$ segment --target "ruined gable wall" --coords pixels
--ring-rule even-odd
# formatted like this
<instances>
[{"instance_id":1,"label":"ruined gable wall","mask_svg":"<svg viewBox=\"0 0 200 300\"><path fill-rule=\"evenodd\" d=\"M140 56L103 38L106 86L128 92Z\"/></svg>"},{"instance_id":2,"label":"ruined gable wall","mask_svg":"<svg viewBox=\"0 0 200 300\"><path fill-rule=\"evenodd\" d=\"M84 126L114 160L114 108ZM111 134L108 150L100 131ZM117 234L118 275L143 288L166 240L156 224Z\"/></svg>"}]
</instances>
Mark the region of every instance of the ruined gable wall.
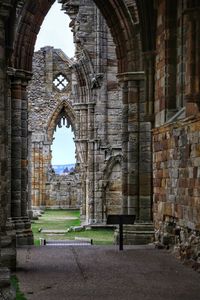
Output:
<instances>
[{"instance_id":1,"label":"ruined gable wall","mask_svg":"<svg viewBox=\"0 0 200 300\"><path fill-rule=\"evenodd\" d=\"M49 198L47 184L51 161L51 145L53 141L53 133L59 120L59 115L64 103L70 107L73 100L73 96L71 91L72 81L72 76L70 67L71 62L61 50L55 49L52 47L45 47L34 54L33 63L33 77L28 89L28 93L29 105L28 109L29 113L29 169L29 176L31 176L31 185L30 183L31 194L29 191L29 200L32 204L32 206L40 207L48 205ZM58 90L53 83L57 75L62 74L67 78L69 83L63 91Z\"/></svg>"},{"instance_id":2,"label":"ruined gable wall","mask_svg":"<svg viewBox=\"0 0 200 300\"><path fill-rule=\"evenodd\" d=\"M28 108L29 112L28 117L29 115L29 131L33 132L37 131L41 133L46 133L49 121L57 107L62 101L66 100L72 103L73 99L73 95L71 93L72 78L71 71L69 68L69 62L66 58L62 59L62 55L65 56L63 52L60 50L53 49L53 47L44 47L39 51L34 53L33 64L33 77L30 83L28 88L29 106ZM69 85L66 91L60 92L56 90L53 83L55 76L60 73L63 73L68 77L69 81Z\"/></svg>"}]
</instances>

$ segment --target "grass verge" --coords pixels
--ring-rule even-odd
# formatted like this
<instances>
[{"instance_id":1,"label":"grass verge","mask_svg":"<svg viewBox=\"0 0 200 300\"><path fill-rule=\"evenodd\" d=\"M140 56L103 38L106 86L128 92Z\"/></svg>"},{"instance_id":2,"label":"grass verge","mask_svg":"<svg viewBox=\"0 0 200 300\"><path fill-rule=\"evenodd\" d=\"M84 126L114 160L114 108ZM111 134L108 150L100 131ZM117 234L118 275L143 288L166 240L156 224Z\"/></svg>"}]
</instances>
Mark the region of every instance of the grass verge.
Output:
<instances>
[{"instance_id":1,"label":"grass verge","mask_svg":"<svg viewBox=\"0 0 200 300\"><path fill-rule=\"evenodd\" d=\"M16 300L26 300L25 296L24 295L20 290L19 287L19 283L17 277L14 275L12 275L11 278L11 283L14 288L15 288L16 292Z\"/></svg>"},{"instance_id":2,"label":"grass verge","mask_svg":"<svg viewBox=\"0 0 200 300\"><path fill-rule=\"evenodd\" d=\"M63 235L59 234L55 234L51 235L40 232L39 233L40 229L66 230L72 226L80 226L80 214L79 210L49 210L47 209L43 215L37 220L32 224L32 228L34 236L34 241L35 245L39 245L39 238L59 240L68 239L72 239L72 240L76 237L83 237L92 239L94 245L113 245L113 236L114 234L113 229L107 228L104 229L100 228L93 228L95 229L76 231L78 232L71 231Z\"/></svg>"}]
</instances>

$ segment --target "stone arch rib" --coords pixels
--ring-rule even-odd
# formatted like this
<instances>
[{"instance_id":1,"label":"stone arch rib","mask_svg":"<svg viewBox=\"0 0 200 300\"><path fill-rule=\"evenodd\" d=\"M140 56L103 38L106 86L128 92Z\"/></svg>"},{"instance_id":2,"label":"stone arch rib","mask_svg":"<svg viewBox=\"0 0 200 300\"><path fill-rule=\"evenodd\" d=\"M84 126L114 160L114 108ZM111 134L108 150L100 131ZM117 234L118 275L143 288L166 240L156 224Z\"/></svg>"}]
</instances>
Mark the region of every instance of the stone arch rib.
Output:
<instances>
[{"instance_id":1,"label":"stone arch rib","mask_svg":"<svg viewBox=\"0 0 200 300\"><path fill-rule=\"evenodd\" d=\"M12 61L13 63L13 67L17 69L23 69L28 71L32 71L32 59L34 50L34 46L36 41L37 35L39 31L43 21L46 15L50 9L55 0L28 0L24 5L20 15L20 20L17 20L17 26L16 31L17 33L15 39L14 45L14 49Z\"/></svg>"},{"instance_id":2,"label":"stone arch rib","mask_svg":"<svg viewBox=\"0 0 200 300\"><path fill-rule=\"evenodd\" d=\"M101 0L103 1L94 0L94 1L106 20L107 24L110 28L116 47L116 51L118 62L118 72L120 73L133 71L137 71L141 69L140 58L141 54L141 50L140 41L138 41L138 33L133 20L131 12L125 0ZM135 9L137 9L137 5L135 3Z\"/></svg>"}]
</instances>

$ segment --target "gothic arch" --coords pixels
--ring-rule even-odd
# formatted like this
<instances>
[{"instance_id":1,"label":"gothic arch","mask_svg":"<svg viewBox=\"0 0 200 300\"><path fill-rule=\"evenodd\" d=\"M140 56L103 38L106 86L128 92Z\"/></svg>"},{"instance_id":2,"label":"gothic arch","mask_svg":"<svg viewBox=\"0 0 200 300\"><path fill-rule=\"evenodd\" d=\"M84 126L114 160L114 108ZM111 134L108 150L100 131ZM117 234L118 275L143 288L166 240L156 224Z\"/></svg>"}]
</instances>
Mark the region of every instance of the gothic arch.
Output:
<instances>
[{"instance_id":1,"label":"gothic arch","mask_svg":"<svg viewBox=\"0 0 200 300\"><path fill-rule=\"evenodd\" d=\"M93 0L105 18L107 23L110 28L116 47L116 51L118 62L118 73L142 70L141 69L141 45L138 30L138 25L139 21L138 17L134 19L132 16L131 12L133 12L134 16L138 16L137 6L134 0L131 4L127 1L119 0L105 0L101 1ZM14 44L13 63L13 67L17 69L22 69L30 72L32 68L32 59L36 38L42 23L45 17L55 0L38 0L36 1L28 0L24 5L20 13L20 19L17 20L17 31ZM60 2L65 3L65 1L58 0Z\"/></svg>"},{"instance_id":2,"label":"gothic arch","mask_svg":"<svg viewBox=\"0 0 200 300\"><path fill-rule=\"evenodd\" d=\"M74 130L75 126L75 113L71 105L68 101L64 100L57 106L48 123L47 130L47 136L49 141L52 141L55 129L59 122L62 117L65 117L68 125L71 125L73 130Z\"/></svg>"}]
</instances>

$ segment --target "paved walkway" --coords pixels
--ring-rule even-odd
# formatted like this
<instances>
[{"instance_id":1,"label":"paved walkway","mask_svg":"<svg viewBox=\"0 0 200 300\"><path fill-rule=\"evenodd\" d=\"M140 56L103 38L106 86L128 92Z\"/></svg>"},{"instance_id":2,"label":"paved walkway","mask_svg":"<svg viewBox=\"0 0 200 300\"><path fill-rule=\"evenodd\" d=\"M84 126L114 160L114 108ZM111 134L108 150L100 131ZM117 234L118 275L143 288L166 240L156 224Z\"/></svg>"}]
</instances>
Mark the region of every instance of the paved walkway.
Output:
<instances>
[{"instance_id":1,"label":"paved walkway","mask_svg":"<svg viewBox=\"0 0 200 300\"><path fill-rule=\"evenodd\" d=\"M110 299L120 300L200 300L200 275L188 267L184 266L165 250L159 250L149 247L133 246L125 247L125 251L118 251L117 246L108 246L64 247L47 247L38 247L22 248L18 249L18 266L17 275L21 284L21 289L25 294L26 298L32 300L112 300Z\"/></svg>"}]
</instances>

